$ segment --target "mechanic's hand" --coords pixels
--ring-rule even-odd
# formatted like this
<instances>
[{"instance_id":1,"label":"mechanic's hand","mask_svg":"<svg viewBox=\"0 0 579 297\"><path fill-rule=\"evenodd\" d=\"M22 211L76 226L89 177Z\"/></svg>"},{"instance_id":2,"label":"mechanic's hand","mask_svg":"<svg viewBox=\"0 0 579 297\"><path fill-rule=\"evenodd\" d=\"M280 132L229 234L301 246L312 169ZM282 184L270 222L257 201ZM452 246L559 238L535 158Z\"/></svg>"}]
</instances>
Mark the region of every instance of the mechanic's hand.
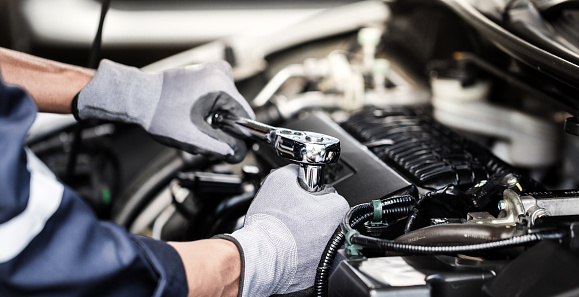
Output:
<instances>
[{"instance_id":1,"label":"mechanic's hand","mask_svg":"<svg viewBox=\"0 0 579 297\"><path fill-rule=\"evenodd\" d=\"M166 71L161 73L150 73L103 59L94 77L84 89L80 92L76 103L73 102L73 113L80 119L96 118L138 124L159 141L193 153L200 153L235 163L244 159L246 147L244 142L218 129L214 129L205 119L212 111L225 110L238 116L251 118L255 117L249 105L235 87L230 66L225 62L217 62Z\"/></svg>"},{"instance_id":2,"label":"mechanic's hand","mask_svg":"<svg viewBox=\"0 0 579 297\"><path fill-rule=\"evenodd\" d=\"M331 186L315 194L306 191L298 184L298 165L288 165L273 172L267 177L247 213L244 227L230 235L220 236L236 243L240 251L242 262L242 272L240 284L240 296L263 296L291 294L291 296L308 296L314 293L313 287L316 269L324 249L334 231L349 208L348 203Z\"/></svg>"}]
</instances>

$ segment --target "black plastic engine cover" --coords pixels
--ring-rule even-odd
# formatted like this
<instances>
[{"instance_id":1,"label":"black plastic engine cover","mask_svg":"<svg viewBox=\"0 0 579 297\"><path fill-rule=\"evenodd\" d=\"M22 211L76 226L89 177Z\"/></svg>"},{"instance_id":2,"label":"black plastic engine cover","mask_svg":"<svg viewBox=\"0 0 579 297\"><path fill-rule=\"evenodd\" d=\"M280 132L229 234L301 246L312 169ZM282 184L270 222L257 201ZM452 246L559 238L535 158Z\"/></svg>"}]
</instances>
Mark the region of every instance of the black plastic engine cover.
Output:
<instances>
[{"instance_id":1,"label":"black plastic engine cover","mask_svg":"<svg viewBox=\"0 0 579 297\"><path fill-rule=\"evenodd\" d=\"M448 256L401 256L396 257L384 257L342 261L331 275L329 283L329 297L357 297L378 296L391 297L472 296L480 296L481 287L490 279L494 277L494 272L505 264L501 262L482 262L457 258Z\"/></svg>"},{"instance_id":2,"label":"black plastic engine cover","mask_svg":"<svg viewBox=\"0 0 579 297\"><path fill-rule=\"evenodd\" d=\"M373 152L381 159L418 186L425 188L438 189L450 184L466 189L487 178L491 175L506 170L511 172L510 166L500 160L483 148L433 120L427 110L418 108L412 109L401 107L390 107L383 109L375 109L363 111L353 116L341 125L346 131L363 143L367 143ZM384 142L377 145L371 144L390 139L391 143Z\"/></svg>"},{"instance_id":3,"label":"black plastic engine cover","mask_svg":"<svg viewBox=\"0 0 579 297\"><path fill-rule=\"evenodd\" d=\"M309 131L327 134L338 138L341 143L341 151L339 163L328 165L326 171L326 182L332 185L348 202L351 206L377 199L396 193L406 191L411 187L411 183L379 159L326 115L322 113L313 113L304 118L282 124L283 126L291 129ZM272 158L279 162L281 158ZM267 149L263 148L264 154Z\"/></svg>"},{"instance_id":4,"label":"black plastic engine cover","mask_svg":"<svg viewBox=\"0 0 579 297\"><path fill-rule=\"evenodd\" d=\"M542 241L518 257L507 266L494 278L483 287L484 296L500 297L515 296L527 296L531 297L548 296L579 296L579 284L577 280L579 277L579 256L553 242L546 241Z\"/></svg>"}]
</instances>

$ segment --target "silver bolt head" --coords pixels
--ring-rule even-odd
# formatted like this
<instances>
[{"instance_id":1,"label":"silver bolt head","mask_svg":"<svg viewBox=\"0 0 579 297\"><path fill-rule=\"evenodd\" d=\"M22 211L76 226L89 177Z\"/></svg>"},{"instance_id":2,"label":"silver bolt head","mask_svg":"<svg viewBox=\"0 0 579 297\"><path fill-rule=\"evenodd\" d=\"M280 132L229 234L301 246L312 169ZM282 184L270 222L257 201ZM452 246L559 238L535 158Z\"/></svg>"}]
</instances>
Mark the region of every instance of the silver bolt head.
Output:
<instances>
[{"instance_id":1,"label":"silver bolt head","mask_svg":"<svg viewBox=\"0 0 579 297\"><path fill-rule=\"evenodd\" d=\"M500 200L498 204L498 209L501 210L507 210L508 206L508 203L504 200Z\"/></svg>"}]
</instances>

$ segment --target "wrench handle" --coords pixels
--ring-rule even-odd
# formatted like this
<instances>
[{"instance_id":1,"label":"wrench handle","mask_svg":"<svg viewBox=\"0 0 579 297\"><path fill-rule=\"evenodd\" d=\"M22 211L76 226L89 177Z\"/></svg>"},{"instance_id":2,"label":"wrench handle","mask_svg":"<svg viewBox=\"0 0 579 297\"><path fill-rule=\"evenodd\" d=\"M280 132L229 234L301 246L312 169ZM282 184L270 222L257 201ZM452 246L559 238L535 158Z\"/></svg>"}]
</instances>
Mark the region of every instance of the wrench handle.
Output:
<instances>
[{"instance_id":1,"label":"wrench handle","mask_svg":"<svg viewBox=\"0 0 579 297\"><path fill-rule=\"evenodd\" d=\"M269 125L246 118L240 117L233 117L229 114L221 113L215 113L210 120L210 123L215 127L221 128L242 136L249 137L269 143L273 142L272 136L275 132L277 128Z\"/></svg>"}]
</instances>

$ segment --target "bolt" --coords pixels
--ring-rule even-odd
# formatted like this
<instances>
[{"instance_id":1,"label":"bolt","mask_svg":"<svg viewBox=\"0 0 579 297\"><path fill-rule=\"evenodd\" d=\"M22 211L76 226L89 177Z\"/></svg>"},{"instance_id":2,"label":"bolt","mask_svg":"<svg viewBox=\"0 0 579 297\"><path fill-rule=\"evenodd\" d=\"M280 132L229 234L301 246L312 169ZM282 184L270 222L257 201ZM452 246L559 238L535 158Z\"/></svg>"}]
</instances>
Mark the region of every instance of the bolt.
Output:
<instances>
[{"instance_id":1,"label":"bolt","mask_svg":"<svg viewBox=\"0 0 579 297\"><path fill-rule=\"evenodd\" d=\"M498 204L498 209L501 210L507 210L508 206L508 203L504 200L500 200Z\"/></svg>"},{"instance_id":2,"label":"bolt","mask_svg":"<svg viewBox=\"0 0 579 297\"><path fill-rule=\"evenodd\" d=\"M509 186L513 186L517 184L518 182L518 181L517 177L513 176L512 176L508 178L507 183Z\"/></svg>"}]
</instances>

